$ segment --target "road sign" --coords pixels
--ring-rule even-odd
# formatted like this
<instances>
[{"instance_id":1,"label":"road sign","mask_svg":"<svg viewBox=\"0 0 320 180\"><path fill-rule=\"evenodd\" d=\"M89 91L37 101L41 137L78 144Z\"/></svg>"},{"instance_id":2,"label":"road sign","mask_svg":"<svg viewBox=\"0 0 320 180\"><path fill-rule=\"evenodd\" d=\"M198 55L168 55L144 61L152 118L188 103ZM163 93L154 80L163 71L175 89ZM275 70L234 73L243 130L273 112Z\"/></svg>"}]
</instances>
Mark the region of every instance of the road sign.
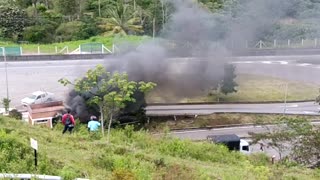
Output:
<instances>
[{"instance_id":1,"label":"road sign","mask_svg":"<svg viewBox=\"0 0 320 180\"><path fill-rule=\"evenodd\" d=\"M30 139L31 146L34 150L38 150L38 145L37 141L31 138Z\"/></svg>"}]
</instances>

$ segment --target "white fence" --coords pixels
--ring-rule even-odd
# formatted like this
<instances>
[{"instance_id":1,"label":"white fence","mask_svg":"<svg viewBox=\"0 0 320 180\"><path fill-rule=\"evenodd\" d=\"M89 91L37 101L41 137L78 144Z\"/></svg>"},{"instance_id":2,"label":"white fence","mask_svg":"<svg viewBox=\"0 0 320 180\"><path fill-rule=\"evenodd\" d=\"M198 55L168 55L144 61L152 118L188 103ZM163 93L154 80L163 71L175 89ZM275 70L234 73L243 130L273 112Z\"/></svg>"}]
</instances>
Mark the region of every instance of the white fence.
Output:
<instances>
[{"instance_id":1,"label":"white fence","mask_svg":"<svg viewBox=\"0 0 320 180\"><path fill-rule=\"evenodd\" d=\"M235 48L235 49L239 48L256 49L270 49L289 48L320 48L320 46L319 39L317 38L313 39L309 39L291 40L292 39L284 40L278 40L276 39L272 41L265 41L261 40L257 41L247 41L249 40L241 41L229 41L225 43L224 43L226 47L228 47L232 49Z\"/></svg>"},{"instance_id":2,"label":"white fence","mask_svg":"<svg viewBox=\"0 0 320 180\"><path fill-rule=\"evenodd\" d=\"M272 41L265 41L261 40L257 41L250 41L246 40L240 41L234 41L232 40L224 42L217 42L221 45L230 49L272 49L295 48L320 48L320 43L318 38L313 39L307 39L293 40L287 39L289 40L278 40L276 39ZM100 43L101 45L97 51L97 49L91 50L83 50L86 48L82 48L83 43L77 47L73 46L72 48L68 46L61 47L55 46L41 45L29 47L21 48L22 55L43 55L66 54L112 54L120 52L120 50L114 43L110 48ZM192 48L193 44L187 42L183 44L180 42L168 41L170 45L175 44L181 46L181 45L185 46L189 46Z\"/></svg>"}]
</instances>

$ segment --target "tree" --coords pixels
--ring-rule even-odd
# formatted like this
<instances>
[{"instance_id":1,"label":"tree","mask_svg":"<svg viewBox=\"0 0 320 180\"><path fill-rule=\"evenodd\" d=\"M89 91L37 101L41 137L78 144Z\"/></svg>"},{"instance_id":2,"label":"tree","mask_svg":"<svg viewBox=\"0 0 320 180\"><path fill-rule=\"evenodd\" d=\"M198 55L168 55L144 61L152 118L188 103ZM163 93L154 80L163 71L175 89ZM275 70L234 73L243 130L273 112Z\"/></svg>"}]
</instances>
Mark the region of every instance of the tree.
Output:
<instances>
[{"instance_id":1,"label":"tree","mask_svg":"<svg viewBox=\"0 0 320 180\"><path fill-rule=\"evenodd\" d=\"M138 83L133 81L128 81L128 75L125 73L114 72L114 73L107 72L102 65L98 65L95 69L87 71L85 78L78 79L73 83L66 79L61 79L58 81L64 85L73 84L77 92L85 94L88 93L92 95L88 102L90 104L99 106L101 116L102 132L104 136L104 121L105 115L109 116L108 132L107 137L107 141L109 142L110 133L111 125L114 119L114 116L121 111L122 107L123 109L127 103L136 101L133 95L136 90L138 90L144 93L148 92L157 85L149 81L148 83L142 81Z\"/></svg>"},{"instance_id":2,"label":"tree","mask_svg":"<svg viewBox=\"0 0 320 180\"><path fill-rule=\"evenodd\" d=\"M236 76L235 71L235 66L231 64L226 64L224 70L224 76L223 80L221 84L220 90L223 94L228 95L226 94L236 92L238 91L234 88L238 85L237 84L235 81Z\"/></svg>"},{"instance_id":3,"label":"tree","mask_svg":"<svg viewBox=\"0 0 320 180\"><path fill-rule=\"evenodd\" d=\"M76 14L77 10L78 4L77 0L57 0L55 6L59 13L60 13L67 16L71 16Z\"/></svg>"},{"instance_id":4,"label":"tree","mask_svg":"<svg viewBox=\"0 0 320 180\"><path fill-rule=\"evenodd\" d=\"M5 113L7 113L9 112L10 104L11 100L7 98L3 98L2 101L3 107L4 105Z\"/></svg>"},{"instance_id":5,"label":"tree","mask_svg":"<svg viewBox=\"0 0 320 180\"><path fill-rule=\"evenodd\" d=\"M127 35L128 33L132 33L143 32L143 26L138 23L140 23L140 19L138 16L138 11L134 10L131 6L125 3L121 0L119 0L115 7L108 9L107 12L108 18L101 18L102 24L99 26L106 30L105 36L106 35L112 34L116 34Z\"/></svg>"},{"instance_id":6,"label":"tree","mask_svg":"<svg viewBox=\"0 0 320 180\"><path fill-rule=\"evenodd\" d=\"M277 150L281 159L283 154L283 153L287 153L289 159L303 165L316 168L316 167L320 167L320 131L319 127L313 126L308 120L301 118L281 118L277 124L271 128L267 128L269 132L258 134L250 133L253 139L253 143L256 143L262 140L266 141L269 146Z\"/></svg>"},{"instance_id":7,"label":"tree","mask_svg":"<svg viewBox=\"0 0 320 180\"><path fill-rule=\"evenodd\" d=\"M15 37L20 35L27 24L28 23L28 19L24 18L26 17L26 15L25 11L13 6L0 6L0 37L1 35L7 38L15 38Z\"/></svg>"}]
</instances>

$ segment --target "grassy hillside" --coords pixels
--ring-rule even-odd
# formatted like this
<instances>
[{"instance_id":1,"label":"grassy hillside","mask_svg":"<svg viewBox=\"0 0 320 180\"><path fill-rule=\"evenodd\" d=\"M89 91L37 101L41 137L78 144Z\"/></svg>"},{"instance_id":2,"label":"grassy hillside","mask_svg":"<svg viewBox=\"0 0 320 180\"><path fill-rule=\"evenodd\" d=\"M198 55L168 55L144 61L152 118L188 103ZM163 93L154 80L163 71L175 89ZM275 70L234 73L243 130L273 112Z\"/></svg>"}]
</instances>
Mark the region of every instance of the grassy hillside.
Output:
<instances>
[{"instance_id":1,"label":"grassy hillside","mask_svg":"<svg viewBox=\"0 0 320 180\"><path fill-rule=\"evenodd\" d=\"M90 135L86 132L85 126L77 126L74 134L61 134L62 127L59 125L53 130L40 127L32 127L22 122L4 117L0 116L0 172L25 173L35 173L42 174L59 175L67 179L71 179L75 177L80 177L94 179L180 179L186 180L191 179L302 179L319 179L320 175L319 171L293 166L289 168L279 164L275 165L271 165L267 157L259 154L248 156L233 152L229 152L223 146L219 146L202 142L194 142L178 140L168 136L157 138L153 137L147 132L141 131L135 132L129 127L123 130L116 130L112 131L111 143L107 144L105 138L101 138L100 134ZM37 171L34 170L33 163L33 151L29 146L29 138L33 138L38 141L39 149L39 166Z\"/></svg>"},{"instance_id":2,"label":"grassy hillside","mask_svg":"<svg viewBox=\"0 0 320 180\"><path fill-rule=\"evenodd\" d=\"M113 44L120 43L125 41L133 43L138 43L149 37L145 36L125 36L121 37L111 36L106 37L102 36L96 36L94 37L90 37L92 38L86 40L70 41L60 43L44 44L28 44L30 43L17 44L12 42L6 41L0 41L0 47L2 47L21 46L23 50L23 54L37 54L38 52L38 46L40 49L41 54L52 54L56 53L56 48L55 50L56 46L59 53L63 48L68 47L69 52L71 52L78 48L80 44L89 43L101 43L105 45L106 47L111 49ZM60 53L66 53L66 49L64 51Z\"/></svg>"}]
</instances>

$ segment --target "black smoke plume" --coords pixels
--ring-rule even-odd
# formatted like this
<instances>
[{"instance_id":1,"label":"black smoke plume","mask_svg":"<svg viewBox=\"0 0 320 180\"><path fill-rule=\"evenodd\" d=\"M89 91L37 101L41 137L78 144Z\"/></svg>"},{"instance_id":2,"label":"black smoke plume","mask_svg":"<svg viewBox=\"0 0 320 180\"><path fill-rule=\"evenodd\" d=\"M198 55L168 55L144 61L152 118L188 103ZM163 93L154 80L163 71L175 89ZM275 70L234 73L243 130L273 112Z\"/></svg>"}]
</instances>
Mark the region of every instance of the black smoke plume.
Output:
<instances>
[{"instance_id":1,"label":"black smoke plume","mask_svg":"<svg viewBox=\"0 0 320 180\"><path fill-rule=\"evenodd\" d=\"M139 80L157 82L156 90L163 94L170 92L176 97L186 97L204 95L210 90L216 88L223 78L224 74L224 65L228 62L228 58L232 53L233 44L244 47L244 42L258 40L268 35L273 32L272 28L284 19L295 16L301 19L302 16L308 16L294 10L296 5L310 7L304 4L309 0L304 1L298 0L254 0L224 1L228 3L233 2L228 6L223 7L222 10L212 13L207 10L202 8L190 0L183 0L165 1L163 2L170 2L175 9L168 22L164 27L160 37L155 40L151 40L117 55L111 57L104 62L109 71L122 71L127 72L132 80L141 81ZM83 100L72 92L67 104L82 117L86 117L92 113L85 105ZM126 44L118 44L118 48L123 51L124 47L131 47ZM144 101L142 97L137 102ZM166 100L172 100L170 97ZM232 45L230 49L230 41Z\"/></svg>"}]
</instances>

